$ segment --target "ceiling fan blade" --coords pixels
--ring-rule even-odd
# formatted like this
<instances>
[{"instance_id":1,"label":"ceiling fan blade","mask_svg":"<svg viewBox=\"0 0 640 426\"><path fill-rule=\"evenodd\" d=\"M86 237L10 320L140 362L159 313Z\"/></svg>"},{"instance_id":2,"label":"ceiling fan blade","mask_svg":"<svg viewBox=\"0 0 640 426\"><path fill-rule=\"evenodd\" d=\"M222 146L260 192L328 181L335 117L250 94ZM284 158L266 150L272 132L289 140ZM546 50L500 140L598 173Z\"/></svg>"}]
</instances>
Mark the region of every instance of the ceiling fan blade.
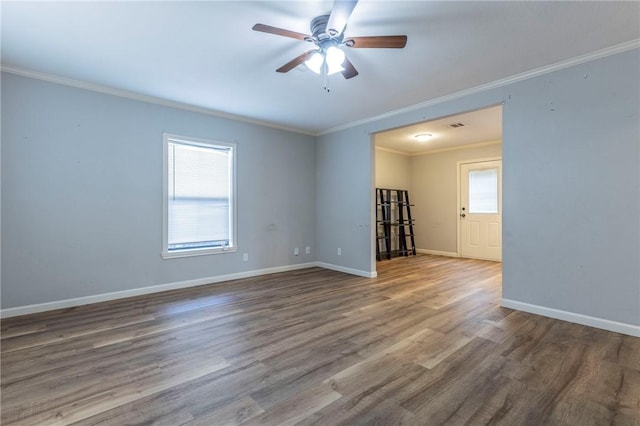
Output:
<instances>
[{"instance_id":1,"label":"ceiling fan blade","mask_svg":"<svg viewBox=\"0 0 640 426\"><path fill-rule=\"evenodd\" d=\"M381 36L359 37L350 37L344 40L344 44L348 47L355 48L405 48L407 41L407 35L394 35L392 36Z\"/></svg>"},{"instance_id":2,"label":"ceiling fan blade","mask_svg":"<svg viewBox=\"0 0 640 426\"><path fill-rule=\"evenodd\" d=\"M288 72L294 68L307 60L318 50L312 49L302 54L280 67L276 71L280 73L284 73Z\"/></svg>"},{"instance_id":3,"label":"ceiling fan blade","mask_svg":"<svg viewBox=\"0 0 640 426\"><path fill-rule=\"evenodd\" d=\"M327 25L327 32L332 36L337 36L343 32L346 26L348 20L359 0L335 0Z\"/></svg>"},{"instance_id":4,"label":"ceiling fan blade","mask_svg":"<svg viewBox=\"0 0 640 426\"><path fill-rule=\"evenodd\" d=\"M358 72L353 65L349 60L349 59L345 58L345 60L343 63L344 71L343 69L342 74L346 80L354 77L358 75L359 74Z\"/></svg>"},{"instance_id":5,"label":"ceiling fan blade","mask_svg":"<svg viewBox=\"0 0 640 426\"><path fill-rule=\"evenodd\" d=\"M292 38L301 40L305 40L310 37L308 35L288 30L284 29L263 24L257 23L252 28L253 30Z\"/></svg>"}]
</instances>

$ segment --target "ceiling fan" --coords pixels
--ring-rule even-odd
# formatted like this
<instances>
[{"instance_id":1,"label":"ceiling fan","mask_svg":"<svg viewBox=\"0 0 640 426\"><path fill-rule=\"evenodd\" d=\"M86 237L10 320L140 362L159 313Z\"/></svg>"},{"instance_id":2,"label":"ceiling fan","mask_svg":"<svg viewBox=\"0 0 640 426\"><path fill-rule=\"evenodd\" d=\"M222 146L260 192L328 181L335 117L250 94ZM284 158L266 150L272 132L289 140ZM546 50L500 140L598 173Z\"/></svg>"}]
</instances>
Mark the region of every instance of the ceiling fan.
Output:
<instances>
[{"instance_id":1,"label":"ceiling fan","mask_svg":"<svg viewBox=\"0 0 640 426\"><path fill-rule=\"evenodd\" d=\"M335 0L331 13L318 16L311 20L310 29L312 35L308 35L259 23L253 26L252 30L288 37L313 43L316 47L303 53L280 67L276 71L284 74L303 63L310 69L319 74L323 74L325 78L325 90L329 91L327 84L327 76L340 71L346 80L357 76L358 72L340 47L345 46L351 48L404 48L407 41L407 35L352 37L345 37L344 32L348 20L359 0Z\"/></svg>"}]
</instances>

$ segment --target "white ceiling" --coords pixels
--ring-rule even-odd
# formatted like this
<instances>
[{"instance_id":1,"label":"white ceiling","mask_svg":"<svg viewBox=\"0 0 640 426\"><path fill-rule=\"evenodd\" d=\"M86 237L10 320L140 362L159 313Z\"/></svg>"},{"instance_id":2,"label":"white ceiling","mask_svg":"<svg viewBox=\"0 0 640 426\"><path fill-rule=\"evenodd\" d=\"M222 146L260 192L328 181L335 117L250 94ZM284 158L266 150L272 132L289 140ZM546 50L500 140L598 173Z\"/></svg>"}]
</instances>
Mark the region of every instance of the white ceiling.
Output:
<instances>
[{"instance_id":1,"label":"white ceiling","mask_svg":"<svg viewBox=\"0 0 640 426\"><path fill-rule=\"evenodd\" d=\"M309 48L305 42L250 30L258 22L308 34L311 18L330 11L333 1L323 1L75 2L1 2L2 31L1 58L5 70L30 70L178 102L315 134L382 114L640 38L640 2L527 2L387 1L361 0L353 12L345 35L356 36L407 34L409 40L405 49L349 49L346 53L361 75L346 81L339 74L330 78L331 93L324 93L322 78L299 67L284 75L274 70Z\"/></svg>"},{"instance_id":2,"label":"white ceiling","mask_svg":"<svg viewBox=\"0 0 640 426\"><path fill-rule=\"evenodd\" d=\"M378 133L374 137L376 146L388 149L405 154L418 154L465 145L502 140L502 105L484 109L442 118L401 128ZM431 138L423 142L416 140L415 136L419 134L430 134ZM462 126L452 128L451 124L464 124Z\"/></svg>"}]
</instances>

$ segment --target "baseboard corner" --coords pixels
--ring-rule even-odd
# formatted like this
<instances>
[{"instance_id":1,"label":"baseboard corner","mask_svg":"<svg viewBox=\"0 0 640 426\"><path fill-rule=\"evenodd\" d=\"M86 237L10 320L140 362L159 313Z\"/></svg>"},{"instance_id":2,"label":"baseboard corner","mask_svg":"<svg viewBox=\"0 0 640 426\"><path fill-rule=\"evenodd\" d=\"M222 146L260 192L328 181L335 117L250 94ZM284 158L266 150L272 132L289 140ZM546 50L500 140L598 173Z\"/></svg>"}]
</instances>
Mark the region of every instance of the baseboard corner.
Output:
<instances>
[{"instance_id":1,"label":"baseboard corner","mask_svg":"<svg viewBox=\"0 0 640 426\"><path fill-rule=\"evenodd\" d=\"M347 267L327 263L323 262L316 262L316 266L326 269L332 270L345 273L352 275L368 278L377 278L377 271L365 271Z\"/></svg>"}]
</instances>

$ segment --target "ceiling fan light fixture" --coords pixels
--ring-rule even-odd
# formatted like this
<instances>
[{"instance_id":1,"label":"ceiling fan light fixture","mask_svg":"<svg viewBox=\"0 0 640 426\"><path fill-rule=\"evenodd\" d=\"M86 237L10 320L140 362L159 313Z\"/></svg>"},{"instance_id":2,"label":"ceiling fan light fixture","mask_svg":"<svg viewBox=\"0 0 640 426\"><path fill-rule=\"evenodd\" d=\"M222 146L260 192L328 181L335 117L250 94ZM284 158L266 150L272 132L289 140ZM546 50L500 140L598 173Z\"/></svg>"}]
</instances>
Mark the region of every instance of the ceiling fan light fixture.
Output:
<instances>
[{"instance_id":1,"label":"ceiling fan light fixture","mask_svg":"<svg viewBox=\"0 0 640 426\"><path fill-rule=\"evenodd\" d=\"M304 62L306 67L308 68L312 71L317 74L320 74L324 61L324 57L320 52L316 52L306 61Z\"/></svg>"},{"instance_id":2,"label":"ceiling fan light fixture","mask_svg":"<svg viewBox=\"0 0 640 426\"><path fill-rule=\"evenodd\" d=\"M419 142L425 142L429 140L432 136L432 134L426 133L421 133L423 134L418 134L413 137Z\"/></svg>"},{"instance_id":3,"label":"ceiling fan light fixture","mask_svg":"<svg viewBox=\"0 0 640 426\"><path fill-rule=\"evenodd\" d=\"M332 10L328 13L317 16L311 20L310 25L311 35L258 23L251 28L255 31L272 34L313 43L318 48L309 50L303 53L276 69L277 73L287 73L304 63L306 67L315 73L323 76L326 90L328 93L328 76L333 74L342 73L343 77L348 80L360 74L340 47L344 46L351 48L404 48L407 41L407 35L371 36L345 38L344 32L347 27L348 21L359 0L334 0Z\"/></svg>"},{"instance_id":4,"label":"ceiling fan light fixture","mask_svg":"<svg viewBox=\"0 0 640 426\"><path fill-rule=\"evenodd\" d=\"M344 63L346 56L342 50L335 46L330 46L326 51L326 62L329 69L329 74L335 73L343 70L342 64Z\"/></svg>"},{"instance_id":5,"label":"ceiling fan light fixture","mask_svg":"<svg viewBox=\"0 0 640 426\"><path fill-rule=\"evenodd\" d=\"M346 57L345 53L340 49L334 46L330 46L326 51L317 51L306 61L303 63L316 74L321 74L323 66L326 64L327 68L327 75L331 75L340 72L344 70L343 64Z\"/></svg>"}]
</instances>

